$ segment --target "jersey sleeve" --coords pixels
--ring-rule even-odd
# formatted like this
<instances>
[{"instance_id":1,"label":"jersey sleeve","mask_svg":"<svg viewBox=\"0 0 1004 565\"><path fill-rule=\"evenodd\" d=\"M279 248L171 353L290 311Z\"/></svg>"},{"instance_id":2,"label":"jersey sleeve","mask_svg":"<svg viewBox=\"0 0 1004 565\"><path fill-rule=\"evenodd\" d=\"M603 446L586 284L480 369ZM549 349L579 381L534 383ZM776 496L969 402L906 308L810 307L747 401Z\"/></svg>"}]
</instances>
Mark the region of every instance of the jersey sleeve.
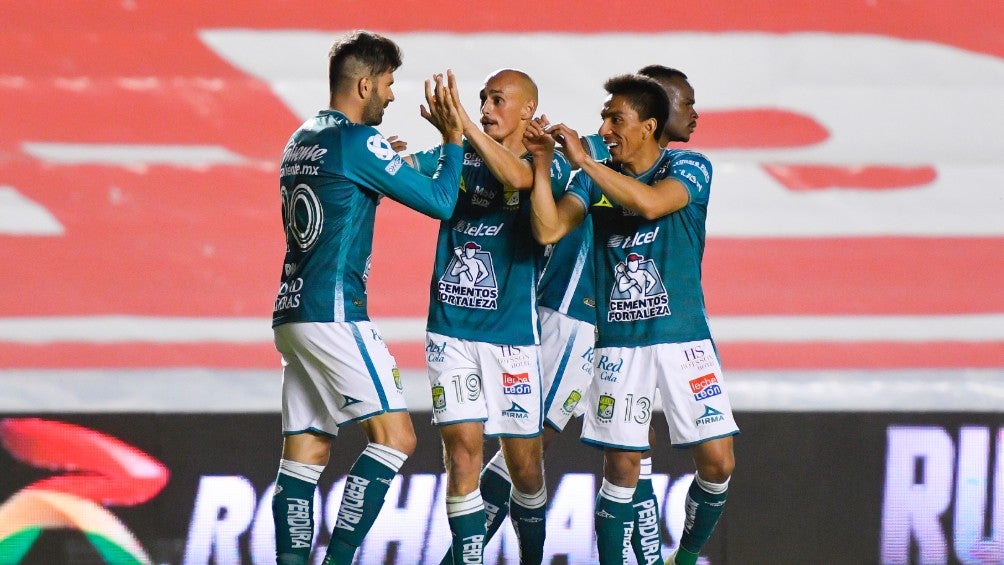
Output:
<instances>
[{"instance_id":1,"label":"jersey sleeve","mask_svg":"<svg viewBox=\"0 0 1004 565\"><path fill-rule=\"evenodd\" d=\"M562 153L556 151L553 155L550 170L550 174L552 193L555 199L559 198L565 191L570 179L571 171L570 163Z\"/></svg>"},{"instance_id":2,"label":"jersey sleeve","mask_svg":"<svg viewBox=\"0 0 1004 565\"><path fill-rule=\"evenodd\" d=\"M579 201L587 213L593 203L594 197L594 193L598 195L599 191L595 189L595 186L591 178L580 170L573 175L567 189L564 194Z\"/></svg>"},{"instance_id":3,"label":"jersey sleeve","mask_svg":"<svg viewBox=\"0 0 1004 565\"><path fill-rule=\"evenodd\" d=\"M594 160L600 161L611 158L610 157L609 149L599 134L592 134L581 138L584 148Z\"/></svg>"},{"instance_id":4,"label":"jersey sleeve","mask_svg":"<svg viewBox=\"0 0 1004 565\"><path fill-rule=\"evenodd\" d=\"M343 137L344 170L347 178L378 193L389 197L419 212L437 219L449 218L456 204L459 189L462 161L462 150L459 145L447 144L440 146L435 167L429 164L425 171L407 166L403 159L376 129L369 127L359 127L347 132Z\"/></svg>"},{"instance_id":5,"label":"jersey sleeve","mask_svg":"<svg viewBox=\"0 0 1004 565\"><path fill-rule=\"evenodd\" d=\"M704 155L694 152L685 152L673 159L671 167L670 177L680 181L685 187L689 193L691 202L706 205L709 199L712 174L712 166L710 162Z\"/></svg>"},{"instance_id":6,"label":"jersey sleeve","mask_svg":"<svg viewBox=\"0 0 1004 565\"><path fill-rule=\"evenodd\" d=\"M432 175L438 166L439 158L442 152L442 145L438 145L416 153L410 154L414 168L418 171L426 175Z\"/></svg>"}]
</instances>

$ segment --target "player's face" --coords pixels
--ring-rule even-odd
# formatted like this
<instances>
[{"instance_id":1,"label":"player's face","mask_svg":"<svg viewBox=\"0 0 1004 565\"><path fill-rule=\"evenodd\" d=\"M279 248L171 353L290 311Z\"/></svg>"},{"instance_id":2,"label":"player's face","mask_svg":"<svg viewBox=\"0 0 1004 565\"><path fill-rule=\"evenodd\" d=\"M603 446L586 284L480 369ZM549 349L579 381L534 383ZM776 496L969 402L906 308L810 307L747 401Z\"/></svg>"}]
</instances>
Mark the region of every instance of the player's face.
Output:
<instances>
[{"instance_id":1,"label":"player's face","mask_svg":"<svg viewBox=\"0 0 1004 565\"><path fill-rule=\"evenodd\" d=\"M628 260L627 263L628 270L632 272L636 272L638 269L639 265L639 261L637 260Z\"/></svg>"},{"instance_id":2,"label":"player's face","mask_svg":"<svg viewBox=\"0 0 1004 565\"><path fill-rule=\"evenodd\" d=\"M686 79L677 77L662 85L670 99L669 118L664 129L664 136L668 137L668 141L687 142L696 128L699 116L694 108L695 102L695 94L693 88Z\"/></svg>"},{"instance_id":3,"label":"player's face","mask_svg":"<svg viewBox=\"0 0 1004 565\"><path fill-rule=\"evenodd\" d=\"M374 126L379 125L382 121L385 109L394 99L394 95L392 90L392 86L394 79L392 72L387 72L372 77L373 86L370 97L365 104L363 111L363 123Z\"/></svg>"},{"instance_id":4,"label":"player's face","mask_svg":"<svg viewBox=\"0 0 1004 565\"><path fill-rule=\"evenodd\" d=\"M502 73L489 79L480 93L481 105L481 122L483 131L493 139L500 142L509 137L515 135L522 136L524 127L523 113L527 103L526 96L518 80L513 75Z\"/></svg>"},{"instance_id":5,"label":"player's face","mask_svg":"<svg viewBox=\"0 0 1004 565\"><path fill-rule=\"evenodd\" d=\"M465 256L468 258L472 258L474 257L476 253L476 249L472 248L465 248Z\"/></svg>"},{"instance_id":6,"label":"player's face","mask_svg":"<svg viewBox=\"0 0 1004 565\"><path fill-rule=\"evenodd\" d=\"M625 97L618 95L610 95L605 102L601 114L603 121L598 132L608 147L613 162L620 163L630 162L644 146L647 141L645 133L645 122L639 119L637 111L632 108Z\"/></svg>"}]
</instances>

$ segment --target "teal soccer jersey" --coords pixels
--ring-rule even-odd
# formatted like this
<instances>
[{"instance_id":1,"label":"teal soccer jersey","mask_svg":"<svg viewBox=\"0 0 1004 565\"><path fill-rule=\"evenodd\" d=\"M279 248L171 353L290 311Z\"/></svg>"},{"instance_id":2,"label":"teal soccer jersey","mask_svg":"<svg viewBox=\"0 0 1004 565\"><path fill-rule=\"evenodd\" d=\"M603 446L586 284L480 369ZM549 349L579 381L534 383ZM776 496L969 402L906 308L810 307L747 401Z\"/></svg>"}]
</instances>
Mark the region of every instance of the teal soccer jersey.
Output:
<instances>
[{"instance_id":1,"label":"teal soccer jersey","mask_svg":"<svg viewBox=\"0 0 1004 565\"><path fill-rule=\"evenodd\" d=\"M431 178L407 166L385 138L374 127L353 123L338 111L326 110L304 123L293 135L285 147L280 167L280 186L283 222L286 236L286 249L280 287L274 306L272 326L293 322L338 322L368 320L366 282L370 266L376 206L382 196L388 196L424 214L438 218L448 217L455 205L461 169L462 151L460 145L444 144L428 168L436 175Z\"/></svg>"},{"instance_id":2,"label":"teal soccer jersey","mask_svg":"<svg viewBox=\"0 0 1004 565\"><path fill-rule=\"evenodd\" d=\"M593 234L592 219L588 214L579 226L556 243L548 247L545 267L539 281L538 304L592 325L596 325L596 295L594 287Z\"/></svg>"},{"instance_id":3,"label":"teal soccer jersey","mask_svg":"<svg viewBox=\"0 0 1004 565\"><path fill-rule=\"evenodd\" d=\"M452 216L440 224L431 290L427 331L471 341L512 345L539 344L536 295L536 280L540 270L541 252L531 233L529 193L508 189L497 180L472 146L465 141L462 177L457 205ZM556 152L551 167L552 191L559 196L567 183L570 167L563 155ZM433 166L438 147L412 156L419 171L426 171Z\"/></svg>"},{"instance_id":4,"label":"teal soccer jersey","mask_svg":"<svg viewBox=\"0 0 1004 565\"><path fill-rule=\"evenodd\" d=\"M703 154L682 150L664 150L654 165L636 179L649 185L668 177L681 181L690 194L690 203L682 209L654 220L648 220L610 201L587 174L576 174L567 192L581 201L593 219L596 278L598 338L597 347L635 347L663 343L677 343L710 338L701 283L701 269L705 240L705 224L712 174L711 164ZM619 170L615 164L607 163L609 167Z\"/></svg>"}]
</instances>

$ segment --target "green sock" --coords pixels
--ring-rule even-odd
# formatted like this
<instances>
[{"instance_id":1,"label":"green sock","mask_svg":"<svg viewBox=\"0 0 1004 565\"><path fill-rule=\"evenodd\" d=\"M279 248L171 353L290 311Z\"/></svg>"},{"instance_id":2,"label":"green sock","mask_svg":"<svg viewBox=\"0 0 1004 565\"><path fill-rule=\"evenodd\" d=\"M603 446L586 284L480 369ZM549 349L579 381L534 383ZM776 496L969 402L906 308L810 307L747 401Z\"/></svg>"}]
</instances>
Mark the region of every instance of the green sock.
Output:
<instances>
[{"instance_id":1,"label":"green sock","mask_svg":"<svg viewBox=\"0 0 1004 565\"><path fill-rule=\"evenodd\" d=\"M633 496L634 488L616 486L604 479L600 490L596 498L595 511L595 529L597 537L598 556L601 563L626 563L631 552L631 538L634 521L634 512L631 502Z\"/></svg>"},{"instance_id":2,"label":"green sock","mask_svg":"<svg viewBox=\"0 0 1004 565\"><path fill-rule=\"evenodd\" d=\"M688 552L682 546L677 548L675 555L675 558L672 565L696 565L699 555L700 554Z\"/></svg>"},{"instance_id":3,"label":"green sock","mask_svg":"<svg viewBox=\"0 0 1004 565\"><path fill-rule=\"evenodd\" d=\"M482 498L479 489L467 495L455 496L448 496L446 500L448 520L452 536L451 550L454 564L459 565L467 563L482 563L484 545L486 541L485 510Z\"/></svg>"},{"instance_id":4,"label":"green sock","mask_svg":"<svg viewBox=\"0 0 1004 565\"><path fill-rule=\"evenodd\" d=\"M309 560L313 540L314 524L314 495L317 482L324 468L324 465L309 465L289 460L281 459L272 500L272 512L275 531L277 565L306 565Z\"/></svg>"},{"instance_id":5,"label":"green sock","mask_svg":"<svg viewBox=\"0 0 1004 565\"><path fill-rule=\"evenodd\" d=\"M323 565L351 565L355 553L373 524L382 508L389 485L407 457L405 454L380 444L370 443L356 461L346 477L344 490L335 525Z\"/></svg>"},{"instance_id":6,"label":"green sock","mask_svg":"<svg viewBox=\"0 0 1004 565\"><path fill-rule=\"evenodd\" d=\"M480 490L485 508L486 516L486 533L485 544L494 536L509 513L510 492L512 488L507 468L501 450L489 462L482 471L480 478ZM453 563L452 547L450 547L441 561L439 565L449 565Z\"/></svg>"},{"instance_id":7,"label":"green sock","mask_svg":"<svg viewBox=\"0 0 1004 565\"><path fill-rule=\"evenodd\" d=\"M695 473L694 479L688 491L686 502L686 519L679 548L696 557L711 535L723 511L727 496L728 479L722 484L706 482ZM681 555L677 555L677 563L685 565L685 561L681 560Z\"/></svg>"},{"instance_id":8,"label":"green sock","mask_svg":"<svg viewBox=\"0 0 1004 565\"><path fill-rule=\"evenodd\" d=\"M511 480L501 451L499 451L489 462L482 471L480 478L480 490L485 507L486 515L486 542L494 536L510 511L509 503L512 490Z\"/></svg>"},{"instance_id":9,"label":"green sock","mask_svg":"<svg viewBox=\"0 0 1004 565\"><path fill-rule=\"evenodd\" d=\"M538 492L532 495L525 495L514 488L512 492L512 499L510 507L510 517L519 541L520 564L540 565L543 560L543 549L546 533L546 505L547 497L546 490L543 486Z\"/></svg>"},{"instance_id":10,"label":"green sock","mask_svg":"<svg viewBox=\"0 0 1004 565\"><path fill-rule=\"evenodd\" d=\"M632 535L632 547L638 563L642 565L663 564L663 558L661 552L662 544L660 526L659 505L653 489L650 473L651 463L649 458L647 473L644 459L642 463L642 475L636 487L632 502L634 513L634 529Z\"/></svg>"}]
</instances>

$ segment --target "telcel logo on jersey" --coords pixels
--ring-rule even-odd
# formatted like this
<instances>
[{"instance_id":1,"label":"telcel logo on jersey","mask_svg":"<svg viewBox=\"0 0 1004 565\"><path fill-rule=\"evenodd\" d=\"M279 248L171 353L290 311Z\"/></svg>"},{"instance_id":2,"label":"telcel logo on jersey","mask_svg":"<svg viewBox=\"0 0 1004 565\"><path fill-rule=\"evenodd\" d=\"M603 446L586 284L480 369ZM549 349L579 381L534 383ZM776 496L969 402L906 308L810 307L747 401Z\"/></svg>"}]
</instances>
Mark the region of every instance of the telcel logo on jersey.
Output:
<instances>
[{"instance_id":1,"label":"telcel logo on jersey","mask_svg":"<svg viewBox=\"0 0 1004 565\"><path fill-rule=\"evenodd\" d=\"M703 415L696 420L696 424L700 426L721 422L725 420L724 415L719 411L705 404L705 411Z\"/></svg>"},{"instance_id":2,"label":"telcel logo on jersey","mask_svg":"<svg viewBox=\"0 0 1004 565\"><path fill-rule=\"evenodd\" d=\"M511 374L504 372L502 373L503 387L503 393L509 395L523 395L530 394L532 390L528 373Z\"/></svg>"},{"instance_id":3,"label":"telcel logo on jersey","mask_svg":"<svg viewBox=\"0 0 1004 565\"><path fill-rule=\"evenodd\" d=\"M624 249L640 245L651 243L656 240L660 228L656 227L655 231L641 232L641 231L629 236L625 236L620 234L614 234L609 237L607 243L607 247L614 248L618 247Z\"/></svg>"},{"instance_id":4,"label":"telcel logo on jersey","mask_svg":"<svg viewBox=\"0 0 1004 565\"><path fill-rule=\"evenodd\" d=\"M721 388L714 374L708 374L689 381L690 387L694 395L695 400L703 400L710 397L716 396L721 394Z\"/></svg>"},{"instance_id":5,"label":"telcel logo on jersey","mask_svg":"<svg viewBox=\"0 0 1004 565\"><path fill-rule=\"evenodd\" d=\"M616 362L606 355L601 355L595 366L599 371L599 379L605 381L618 382L620 373L623 367L624 362L623 358L617 358Z\"/></svg>"},{"instance_id":6,"label":"telcel logo on jersey","mask_svg":"<svg viewBox=\"0 0 1004 565\"><path fill-rule=\"evenodd\" d=\"M515 402L511 402L511 408L502 411L502 415L509 418L516 419L528 419L529 415L527 411L522 407Z\"/></svg>"}]
</instances>

